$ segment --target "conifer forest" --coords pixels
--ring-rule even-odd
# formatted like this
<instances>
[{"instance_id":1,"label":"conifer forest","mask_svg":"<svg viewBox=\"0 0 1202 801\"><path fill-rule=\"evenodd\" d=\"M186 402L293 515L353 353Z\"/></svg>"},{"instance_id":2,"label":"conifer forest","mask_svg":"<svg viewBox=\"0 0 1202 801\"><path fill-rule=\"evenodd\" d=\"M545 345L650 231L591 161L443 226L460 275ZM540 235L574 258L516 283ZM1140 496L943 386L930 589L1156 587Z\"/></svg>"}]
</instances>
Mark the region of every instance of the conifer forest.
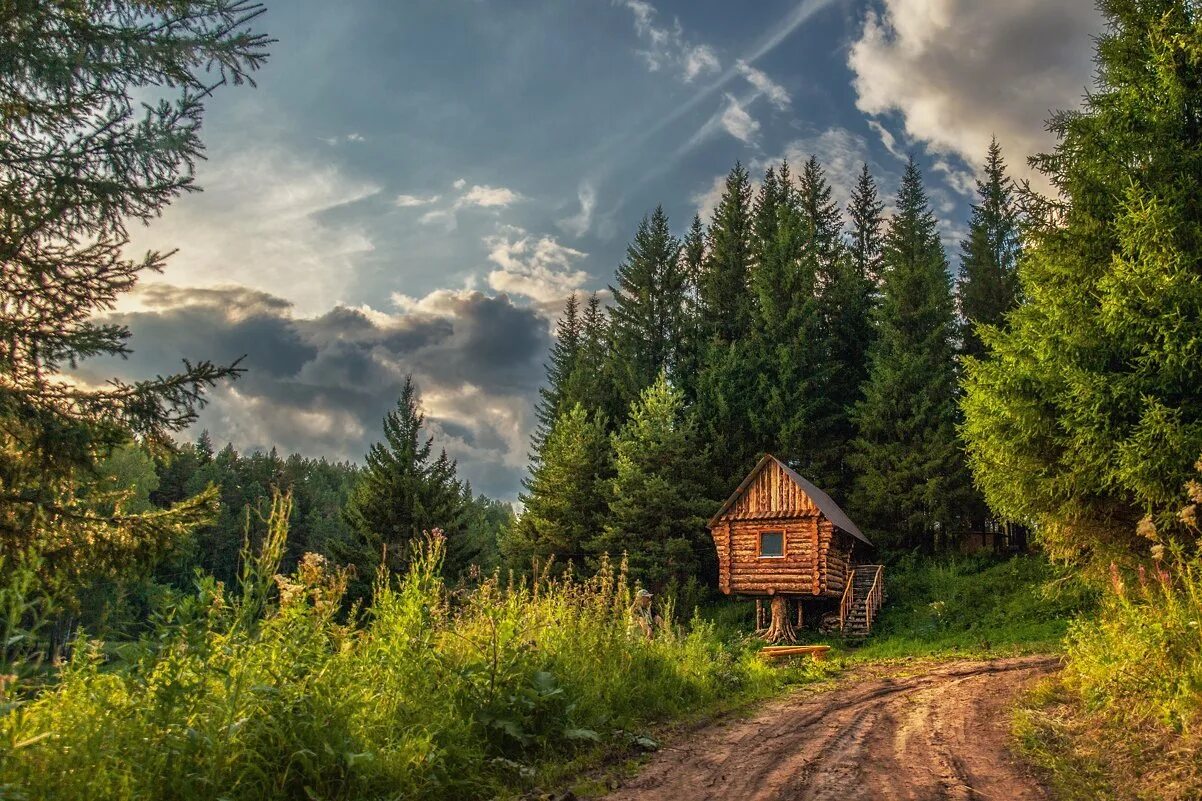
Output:
<instances>
[{"instance_id":1,"label":"conifer forest","mask_svg":"<svg viewBox=\"0 0 1202 801\"><path fill-rule=\"evenodd\" d=\"M306 12L256 0L14 0L0 9L0 800L198 800L847 798L1186 799L1202 797L1202 12L1197 0L1109 0L972 6L961 0L772 0L782 17L759 39L744 36L767 10L643 1L306 5ZM1071 50L1090 62L1079 91L1020 127L996 109L1037 105ZM809 135L840 101L864 134ZM977 81L951 111L912 98ZM627 130L627 106L659 82L667 93ZM351 133L291 124L307 103ZM570 200L547 204L538 189L551 173ZM290 161L252 140L271 135L295 148ZM793 146L776 148L773 123L788 119ZM502 170L526 174L521 190L501 186ZM394 160L354 161L374 146ZM816 80L837 66L838 92ZM692 138L674 127L701 114Z\"/></svg>"}]
</instances>

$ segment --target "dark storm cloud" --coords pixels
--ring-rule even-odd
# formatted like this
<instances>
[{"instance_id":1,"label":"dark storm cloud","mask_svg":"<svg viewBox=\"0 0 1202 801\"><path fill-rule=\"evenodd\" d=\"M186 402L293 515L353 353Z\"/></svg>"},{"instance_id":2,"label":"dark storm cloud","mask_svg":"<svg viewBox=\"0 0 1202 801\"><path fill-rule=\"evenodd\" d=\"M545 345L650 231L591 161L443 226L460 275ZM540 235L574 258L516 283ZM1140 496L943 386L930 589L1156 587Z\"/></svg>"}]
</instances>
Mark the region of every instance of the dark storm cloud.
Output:
<instances>
[{"instance_id":1,"label":"dark storm cloud","mask_svg":"<svg viewBox=\"0 0 1202 801\"><path fill-rule=\"evenodd\" d=\"M275 448L340 459L360 460L369 445L380 437L380 419L395 403L406 375L412 374L421 389L436 447L446 447L475 489L502 497L513 497L524 461L532 408L549 340L546 319L506 298L467 291L441 293L437 299L393 316L339 306L316 318L294 317L289 302L267 293L239 287L200 289L152 286L139 293L145 309L111 315L111 320L131 327L133 352L128 360L92 362L80 369L80 376L93 382L114 373L130 379L177 370L183 358L228 362L243 356L244 376L214 392L195 429L207 428L218 442L230 440L239 448Z\"/></svg>"}]
</instances>

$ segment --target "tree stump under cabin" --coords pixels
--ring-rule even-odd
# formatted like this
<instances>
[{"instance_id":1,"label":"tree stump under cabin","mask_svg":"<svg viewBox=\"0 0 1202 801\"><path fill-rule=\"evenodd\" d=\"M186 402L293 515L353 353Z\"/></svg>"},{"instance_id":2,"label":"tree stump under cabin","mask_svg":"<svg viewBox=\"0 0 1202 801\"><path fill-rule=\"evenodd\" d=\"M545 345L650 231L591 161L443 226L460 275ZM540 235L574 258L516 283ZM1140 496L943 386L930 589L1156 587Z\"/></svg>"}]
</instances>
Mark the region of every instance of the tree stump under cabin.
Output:
<instances>
[{"instance_id":1,"label":"tree stump under cabin","mask_svg":"<svg viewBox=\"0 0 1202 801\"><path fill-rule=\"evenodd\" d=\"M774 595L771 602L771 621L769 626L762 636L766 642L774 644L792 644L796 642L796 633L788 614L788 600L786 596L780 595Z\"/></svg>"}]
</instances>

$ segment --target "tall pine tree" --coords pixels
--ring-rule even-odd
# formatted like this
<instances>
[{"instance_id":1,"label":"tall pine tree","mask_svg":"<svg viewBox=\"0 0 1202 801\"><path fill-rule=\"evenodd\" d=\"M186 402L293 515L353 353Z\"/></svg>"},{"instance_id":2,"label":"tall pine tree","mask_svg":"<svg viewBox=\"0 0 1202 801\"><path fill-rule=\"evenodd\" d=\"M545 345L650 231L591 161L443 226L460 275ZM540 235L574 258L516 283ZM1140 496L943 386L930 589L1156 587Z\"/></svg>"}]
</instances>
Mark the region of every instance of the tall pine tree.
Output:
<instances>
[{"instance_id":1,"label":"tall pine tree","mask_svg":"<svg viewBox=\"0 0 1202 801\"><path fill-rule=\"evenodd\" d=\"M754 299L752 335L734 347L741 360L750 370L756 390L746 403L755 435L753 457L768 450L812 474L816 427L822 415L826 362L823 352L822 313L817 299L818 265L811 243L814 229L802 205L803 197L794 186L787 163L782 163L778 169L768 169L757 200L754 245L756 262L751 281ZM825 476L816 476L821 484Z\"/></svg>"},{"instance_id":2,"label":"tall pine tree","mask_svg":"<svg viewBox=\"0 0 1202 801\"><path fill-rule=\"evenodd\" d=\"M1004 314L1015 306L1018 298L1017 265L1020 244L1019 215L1013 196L1011 180L1007 177L999 143L994 139L990 144L985 165L984 180L978 182L978 202L973 205L968 236L962 244L961 271L957 294L963 326L962 337L962 353L978 358L985 352L976 328L981 325L1000 326Z\"/></svg>"},{"instance_id":3,"label":"tall pine tree","mask_svg":"<svg viewBox=\"0 0 1202 801\"><path fill-rule=\"evenodd\" d=\"M751 300L748 288L753 259L752 244L752 189L748 172L737 162L727 177L723 194L715 210L708 231L708 241L699 282L699 290L703 328L707 339L728 343L740 340L750 330Z\"/></svg>"},{"instance_id":4,"label":"tall pine tree","mask_svg":"<svg viewBox=\"0 0 1202 801\"><path fill-rule=\"evenodd\" d=\"M609 420L624 412L614 374L614 363L610 355L612 342L611 326L598 294L594 292L589 299L581 319L578 349L573 367L564 385L561 401L562 409L571 409L573 405L580 404L590 412L597 412Z\"/></svg>"},{"instance_id":5,"label":"tall pine tree","mask_svg":"<svg viewBox=\"0 0 1202 801\"><path fill-rule=\"evenodd\" d=\"M714 212L707 234L705 253L698 285L699 314L703 353L697 379L697 408L706 441L713 445L713 453L722 453L722 462L711 465L715 491L749 469L760 450L751 417L751 407L758 379L749 356L753 303L750 281L754 258L753 192L747 171L737 162L727 177L723 194Z\"/></svg>"},{"instance_id":6,"label":"tall pine tree","mask_svg":"<svg viewBox=\"0 0 1202 801\"><path fill-rule=\"evenodd\" d=\"M1046 546L1061 556L1094 555L1105 565L1115 551L1136 545L1131 534L1139 517L1152 512L1164 533L1172 531L1180 491L1202 449L1202 260L1202 61L1202 15L1196 3L1156 0L1138 3L1104 0L1098 4L1108 24L1097 41L1097 83L1078 112L1054 114L1049 127L1060 139L1055 151L1033 160L1058 193L1055 199L1024 198L1034 217L1027 222L1019 271L1024 303L1007 317L1008 327L980 329L988 357L967 362L965 433L976 479L993 509L1012 519L1035 522Z\"/></svg>"},{"instance_id":7,"label":"tall pine tree","mask_svg":"<svg viewBox=\"0 0 1202 801\"><path fill-rule=\"evenodd\" d=\"M0 278L0 558L11 559L19 552L39 550L44 567L61 579L59 599L70 604L70 586L84 574L111 576L140 561L146 564L215 513L216 492L208 489L170 509L141 514L128 509L120 491L108 492L96 482L95 466L116 448L135 439L159 452L172 448L172 436L194 421L205 392L237 371L205 361L185 362L178 373L130 383L118 380L85 383L63 374L84 359L127 355L130 330L118 323L97 321L147 272L161 272L171 254L154 251L130 258L128 225L153 221L178 195L195 190L193 170L204 150L199 134L207 101L220 85L246 83L265 58L269 39L252 28L264 8L254 3L181 1L168 4L113 0L103 3L24 3L7 5L3 10L5 78L0 90L0 167L3 173Z\"/></svg>"},{"instance_id":8,"label":"tall pine tree","mask_svg":"<svg viewBox=\"0 0 1202 801\"><path fill-rule=\"evenodd\" d=\"M910 159L896 200L897 212L888 225L882 260L884 275L877 337L870 351L870 370L863 401L856 407L855 420L859 432L850 460L857 473L851 501L863 525L873 531L882 546L933 550L946 544L948 534L959 526L970 488L957 434L957 376L954 347L955 319L948 265L917 165Z\"/></svg>"},{"instance_id":9,"label":"tall pine tree","mask_svg":"<svg viewBox=\"0 0 1202 801\"><path fill-rule=\"evenodd\" d=\"M347 504L345 515L356 536L341 556L357 566L359 592L369 585L382 559L390 571L403 569L410 555L410 544L426 530L442 529L448 540L448 570L452 572L463 565L456 564L457 539L463 527L465 510L462 484L457 480L455 463L443 452L433 459L433 438L423 434L424 420L416 386L411 378L407 378L395 408L383 420L384 441L372 445L365 458L366 465Z\"/></svg>"},{"instance_id":10,"label":"tall pine tree","mask_svg":"<svg viewBox=\"0 0 1202 801\"><path fill-rule=\"evenodd\" d=\"M879 198L878 188L868 166L865 162L846 208L850 220L849 243L850 254L857 272L866 277L876 286L881 277L881 258L883 246L884 204Z\"/></svg>"},{"instance_id":11,"label":"tall pine tree","mask_svg":"<svg viewBox=\"0 0 1202 801\"><path fill-rule=\"evenodd\" d=\"M618 382L618 396L624 404L629 404L664 371L675 367L680 339L685 330L687 277L680 257L681 243L670 232L668 217L660 206L648 217L644 217L610 288L613 298L610 314L614 379Z\"/></svg>"},{"instance_id":12,"label":"tall pine tree","mask_svg":"<svg viewBox=\"0 0 1202 801\"><path fill-rule=\"evenodd\" d=\"M695 214L691 225L682 242L679 256L685 283L684 299L685 303L681 319L682 329L677 349L676 365L671 374L673 381L681 390L688 404L695 402L697 396L698 376L703 363L706 346L701 312L699 287L704 263L706 248L706 231L699 215Z\"/></svg>"},{"instance_id":13,"label":"tall pine tree","mask_svg":"<svg viewBox=\"0 0 1202 801\"><path fill-rule=\"evenodd\" d=\"M583 325L579 309L579 303L575 293L566 298L564 310L557 324L555 338L546 368L546 382L539 390L539 399L535 405L536 429L532 440L536 458L546 436L555 421L564 410L564 398L568 382L575 367L581 343Z\"/></svg>"}]
</instances>

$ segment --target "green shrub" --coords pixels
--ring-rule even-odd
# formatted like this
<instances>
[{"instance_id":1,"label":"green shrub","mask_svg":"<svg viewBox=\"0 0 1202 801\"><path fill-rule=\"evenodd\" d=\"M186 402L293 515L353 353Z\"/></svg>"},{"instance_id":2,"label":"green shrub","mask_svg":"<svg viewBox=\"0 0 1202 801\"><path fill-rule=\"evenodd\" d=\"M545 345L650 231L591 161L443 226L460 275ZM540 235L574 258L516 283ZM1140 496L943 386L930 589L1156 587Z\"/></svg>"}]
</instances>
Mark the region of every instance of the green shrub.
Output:
<instances>
[{"instance_id":1,"label":"green shrub","mask_svg":"<svg viewBox=\"0 0 1202 801\"><path fill-rule=\"evenodd\" d=\"M649 640L629 622L630 590L620 569L605 567L587 581L567 577L517 585L488 579L476 590L451 594L438 576L443 541L434 536L415 553L410 571L396 582L378 580L372 609L345 622L338 618L348 576L310 554L291 577L275 577L288 509L277 502L265 551L246 561L241 593L234 597L214 581L204 582L195 597L163 612L153 635L108 652L100 643L79 642L56 687L10 707L0 720L0 796L31 799L272 799L477 798L527 788L550 763L638 741L648 724L727 701L763 695L809 668L778 669L766 666L748 649L722 642L710 624L665 625Z\"/></svg>"}]
</instances>

